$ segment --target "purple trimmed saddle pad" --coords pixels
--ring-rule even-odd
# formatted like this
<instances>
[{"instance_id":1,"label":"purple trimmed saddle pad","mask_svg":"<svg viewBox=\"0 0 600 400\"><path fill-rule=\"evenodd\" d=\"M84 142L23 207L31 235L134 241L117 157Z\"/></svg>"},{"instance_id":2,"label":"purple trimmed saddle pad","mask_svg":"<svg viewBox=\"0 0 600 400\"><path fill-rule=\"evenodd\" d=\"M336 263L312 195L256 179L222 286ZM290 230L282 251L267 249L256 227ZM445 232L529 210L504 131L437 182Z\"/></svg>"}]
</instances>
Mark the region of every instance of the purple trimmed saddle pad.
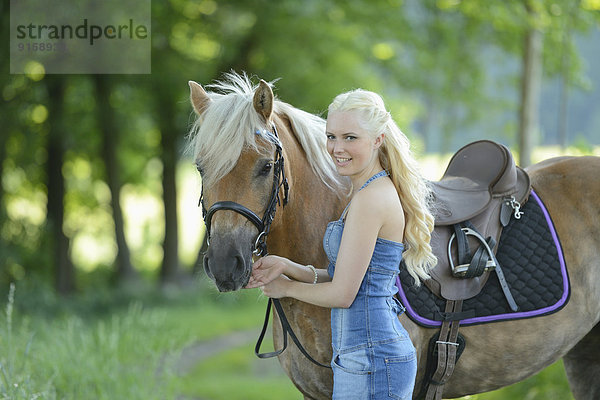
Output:
<instances>
[{"instance_id":1,"label":"purple trimmed saddle pad","mask_svg":"<svg viewBox=\"0 0 600 400\"><path fill-rule=\"evenodd\" d=\"M529 201L520 209L525 212L520 220L512 219L501 235L496 256L501 266L514 298L520 309L516 312L511 311L500 287L496 274L492 272L485 286L477 296L463 302L462 311L474 310L474 316L461 321L462 326L505 320L528 318L549 314L558 311L568 302L570 289L567 270L559 240L551 219L541 199L532 189ZM417 324L427 327L439 327L441 323L441 314L444 310L446 301L436 296L424 285L417 287L412 286L413 280L405 268L401 268L397 285L399 289L398 297L406 308L407 315Z\"/></svg>"}]
</instances>

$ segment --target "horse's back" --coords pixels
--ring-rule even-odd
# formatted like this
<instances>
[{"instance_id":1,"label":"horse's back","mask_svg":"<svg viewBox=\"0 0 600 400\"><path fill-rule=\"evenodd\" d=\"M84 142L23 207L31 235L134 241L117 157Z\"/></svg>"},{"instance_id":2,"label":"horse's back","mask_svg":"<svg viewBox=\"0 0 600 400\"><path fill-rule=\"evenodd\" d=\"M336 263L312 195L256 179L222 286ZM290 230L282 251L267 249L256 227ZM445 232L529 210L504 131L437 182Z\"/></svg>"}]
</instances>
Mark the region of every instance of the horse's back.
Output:
<instances>
[{"instance_id":1,"label":"horse's back","mask_svg":"<svg viewBox=\"0 0 600 400\"><path fill-rule=\"evenodd\" d=\"M525 169L532 178L532 185L536 184L544 186L552 184L553 187L557 185L566 185L563 189L568 189L573 188L581 190L587 188L594 190L600 190L600 157L592 156L582 156L578 157L572 156L563 156L548 159L528 167ZM584 185L580 189L578 185Z\"/></svg>"},{"instance_id":2,"label":"horse's back","mask_svg":"<svg viewBox=\"0 0 600 400\"><path fill-rule=\"evenodd\" d=\"M525 169L530 174L532 187L544 202L557 228L562 241L568 236L573 236L583 242L591 238L599 246L600 236L600 157L590 156L580 157L560 157L549 159Z\"/></svg>"},{"instance_id":3,"label":"horse's back","mask_svg":"<svg viewBox=\"0 0 600 400\"><path fill-rule=\"evenodd\" d=\"M600 350L600 340L597 336L600 332L597 327L600 319L600 240L600 157L560 157L542 162L526 169L530 175L532 187L545 205L555 227L563 252L568 271L571 292L569 301L562 310L555 313L534 318L462 327L461 332L465 337L467 344L464 354L458 362L453 376L444 389L444 395L455 397L492 390L517 382L537 372L568 353L574 361L569 361L569 366L582 365L598 372L599 366L584 360L575 351L569 352L579 343L586 343L586 347L595 354ZM517 368L509 361L530 360ZM570 377L573 387L580 387L579 383ZM427 348L424 342L420 350L426 354ZM473 379L484 376L488 379Z\"/></svg>"},{"instance_id":4,"label":"horse's back","mask_svg":"<svg viewBox=\"0 0 600 400\"><path fill-rule=\"evenodd\" d=\"M600 350L600 251L600 157L586 156L584 157L560 157L547 160L526 169L531 175L533 187L545 203L556 228L563 249L568 270L571 289L571 298L564 310L558 313L557 317L567 323L562 326L555 323L556 328L568 332L568 336L579 336L579 341L564 357L565 368L574 397L579 400L597 399L600 394L600 383L596 378L600 372L600 360L596 357Z\"/></svg>"}]
</instances>

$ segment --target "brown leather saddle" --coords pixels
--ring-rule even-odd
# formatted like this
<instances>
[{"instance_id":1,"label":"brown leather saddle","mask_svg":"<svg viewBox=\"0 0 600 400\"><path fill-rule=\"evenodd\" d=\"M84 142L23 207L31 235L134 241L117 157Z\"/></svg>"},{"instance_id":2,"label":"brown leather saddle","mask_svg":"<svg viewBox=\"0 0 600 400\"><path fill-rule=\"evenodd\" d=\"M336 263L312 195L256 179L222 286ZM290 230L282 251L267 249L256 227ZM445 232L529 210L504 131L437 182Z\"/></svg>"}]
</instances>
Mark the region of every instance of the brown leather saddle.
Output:
<instances>
[{"instance_id":1,"label":"brown leather saddle","mask_svg":"<svg viewBox=\"0 0 600 400\"><path fill-rule=\"evenodd\" d=\"M437 296L450 300L463 300L473 297L479 293L493 268L490 262L483 274L467 279L455 279L465 273L465 267L457 257L458 248L451 241L457 240L455 226L470 221L469 227L461 226L471 244L482 245L481 240L472 231L477 232L481 238L492 237L497 244L503 227L507 225L512 215L516 218L520 218L519 209L527 200L531 188L529 177L525 171L516 165L510 151L504 145L488 140L482 140L465 145L452 157L442 179L437 182L431 182L434 198L435 229L432 235L431 245L439 263L431 273L432 279L425 283ZM489 249L495 252L493 247Z\"/></svg>"},{"instance_id":2,"label":"brown leather saddle","mask_svg":"<svg viewBox=\"0 0 600 400\"><path fill-rule=\"evenodd\" d=\"M435 217L435 227L431 240L432 249L438 260L437 266L430 272L431 278L424 283L437 296L446 300L446 310L440 317L443 322L438 336L432 341L437 358L435 372L425 381L426 399L441 399L443 387L452 374L455 363L460 355L458 332L460 320L468 317L462 310L462 301L478 295L492 272L496 273L510 308L514 311L518 310L502 271L502 267L495 258L496 248L502 230L512 218L521 218L520 207L527 201L531 187L529 177L525 171L516 165L509 149L501 144L487 140L480 140L464 146L452 157L442 179L437 182L431 182L434 199L433 209ZM461 344L464 348L464 339Z\"/></svg>"}]
</instances>

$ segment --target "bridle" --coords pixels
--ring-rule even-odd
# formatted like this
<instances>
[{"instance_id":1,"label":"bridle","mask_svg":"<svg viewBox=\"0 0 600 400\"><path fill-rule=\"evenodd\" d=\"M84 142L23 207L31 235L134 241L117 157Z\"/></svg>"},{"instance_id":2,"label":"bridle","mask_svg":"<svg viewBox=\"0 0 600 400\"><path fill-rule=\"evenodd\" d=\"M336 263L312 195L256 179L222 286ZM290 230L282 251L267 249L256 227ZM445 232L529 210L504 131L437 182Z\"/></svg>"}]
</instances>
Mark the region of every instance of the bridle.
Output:
<instances>
[{"instance_id":1,"label":"bridle","mask_svg":"<svg viewBox=\"0 0 600 400\"><path fill-rule=\"evenodd\" d=\"M207 211L203 201L203 187L198 205L202 207L202 212L206 227L207 245L210 241L211 221L215 212L221 210L231 210L242 215L255 225L259 232L253 247L253 254L259 257L268 255L266 239L275 216L276 207L281 204L279 193L283 186L283 207L288 203L289 186L284 169L284 159L275 124L271 124L273 132L266 132L275 139L271 140L276 147L273 169L273 183L269 201L262 219L249 209L241 204L231 201L220 201L213 204ZM309 355L295 334L278 299L269 298L262 330L255 347L255 354L260 358L270 358L280 355L287 347L287 335L289 334L292 340L307 359L316 365L327 368L332 368L328 365L322 364ZM267 353L260 353L260 348L266 332L271 312L271 304L273 304L279 316L282 328L284 341L283 347L279 350ZM257 130L255 134L261 134Z\"/></svg>"},{"instance_id":2,"label":"bridle","mask_svg":"<svg viewBox=\"0 0 600 400\"><path fill-rule=\"evenodd\" d=\"M231 201L219 201L213 204L207 211L204 204L203 187L198 205L202 207L202 212L206 227L207 245L210 241L211 221L214 213L220 210L230 210L238 213L242 215L252 222L259 232L254 242L252 251L254 255L259 256L267 255L267 245L266 240L269 233L271 225L274 219L277 206L281 204L279 193L283 186L283 207L288 203L289 187L284 168L284 159L275 124L272 123L272 132L266 132L273 137L272 143L276 146L273 168L273 184L269 201L262 219L258 217L255 213L246 207L238 203ZM261 133L260 131L255 131L257 135Z\"/></svg>"}]
</instances>

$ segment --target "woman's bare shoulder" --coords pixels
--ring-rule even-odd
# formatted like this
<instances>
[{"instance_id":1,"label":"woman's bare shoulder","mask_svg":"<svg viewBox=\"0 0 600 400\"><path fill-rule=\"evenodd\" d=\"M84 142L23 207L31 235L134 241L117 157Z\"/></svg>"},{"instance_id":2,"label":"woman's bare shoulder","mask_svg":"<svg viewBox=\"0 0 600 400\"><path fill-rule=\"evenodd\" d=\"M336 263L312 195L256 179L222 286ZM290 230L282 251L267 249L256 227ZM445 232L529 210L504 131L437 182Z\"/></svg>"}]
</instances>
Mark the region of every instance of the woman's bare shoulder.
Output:
<instances>
[{"instance_id":1,"label":"woman's bare shoulder","mask_svg":"<svg viewBox=\"0 0 600 400\"><path fill-rule=\"evenodd\" d=\"M388 179L382 179L371 183L371 184L356 194L353 202L357 209L380 215L385 218L388 215L393 214L404 213L400 199L393 183Z\"/></svg>"}]
</instances>

